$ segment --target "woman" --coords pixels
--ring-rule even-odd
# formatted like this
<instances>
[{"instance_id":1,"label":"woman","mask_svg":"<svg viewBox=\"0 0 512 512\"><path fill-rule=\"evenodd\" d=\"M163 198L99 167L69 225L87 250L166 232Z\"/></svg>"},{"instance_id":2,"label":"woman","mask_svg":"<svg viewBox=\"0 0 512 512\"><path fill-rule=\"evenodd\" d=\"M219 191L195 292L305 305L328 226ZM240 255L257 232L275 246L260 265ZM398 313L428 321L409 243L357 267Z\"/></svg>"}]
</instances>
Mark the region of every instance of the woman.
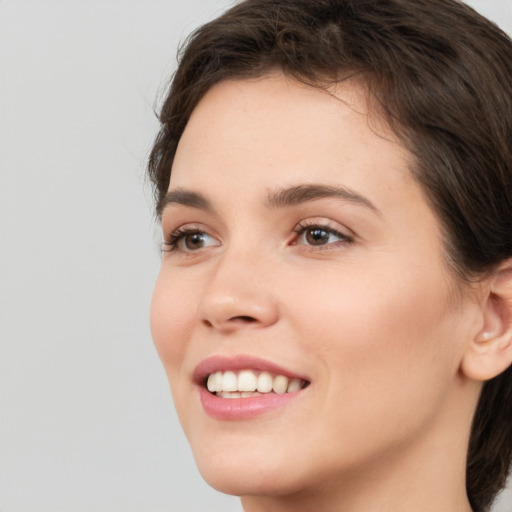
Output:
<instances>
[{"instance_id":1,"label":"woman","mask_svg":"<svg viewBox=\"0 0 512 512\"><path fill-rule=\"evenodd\" d=\"M486 511L505 482L510 465L512 437L512 43L501 31L463 4L453 0L247 0L198 30L188 41L161 114L162 129L154 145L149 166L164 234L164 254L152 304L151 321L154 340L169 379L177 410L202 475L215 489L241 496L244 511Z\"/></svg>"}]
</instances>

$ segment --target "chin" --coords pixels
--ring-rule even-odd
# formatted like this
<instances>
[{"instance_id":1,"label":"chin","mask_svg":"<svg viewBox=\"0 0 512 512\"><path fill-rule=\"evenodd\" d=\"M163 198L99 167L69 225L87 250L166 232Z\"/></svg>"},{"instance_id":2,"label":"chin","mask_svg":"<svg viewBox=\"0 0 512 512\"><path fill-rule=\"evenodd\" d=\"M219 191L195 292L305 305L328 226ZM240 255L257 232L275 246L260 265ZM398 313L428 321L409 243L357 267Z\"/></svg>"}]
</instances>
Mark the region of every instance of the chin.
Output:
<instances>
[{"instance_id":1,"label":"chin","mask_svg":"<svg viewBox=\"0 0 512 512\"><path fill-rule=\"evenodd\" d=\"M206 482L211 486L222 493L239 496L250 495L282 495L291 494L303 488L306 483L302 480L296 464L282 452L277 458L270 452L262 448L252 448L248 450L237 449L237 444L233 443L229 449L221 449L202 454L196 450L194 454L199 471Z\"/></svg>"},{"instance_id":2,"label":"chin","mask_svg":"<svg viewBox=\"0 0 512 512\"><path fill-rule=\"evenodd\" d=\"M238 496L266 496L287 495L291 494L304 487L292 482L289 475L286 475L288 468L284 467L278 470L270 470L267 468L258 468L248 469L246 464L235 464L231 467L227 467L223 465L216 465L208 464L206 465L198 464L201 475L210 486L223 493Z\"/></svg>"}]
</instances>

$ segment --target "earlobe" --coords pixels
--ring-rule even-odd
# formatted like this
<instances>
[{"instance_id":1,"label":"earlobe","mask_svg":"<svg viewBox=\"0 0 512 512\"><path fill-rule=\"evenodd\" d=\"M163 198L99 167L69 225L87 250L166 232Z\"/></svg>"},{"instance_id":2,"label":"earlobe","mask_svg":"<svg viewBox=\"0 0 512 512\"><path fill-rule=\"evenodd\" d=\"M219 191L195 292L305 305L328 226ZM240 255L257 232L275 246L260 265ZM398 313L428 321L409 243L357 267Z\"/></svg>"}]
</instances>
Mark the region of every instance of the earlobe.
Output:
<instances>
[{"instance_id":1,"label":"earlobe","mask_svg":"<svg viewBox=\"0 0 512 512\"><path fill-rule=\"evenodd\" d=\"M461 368L462 372L469 378L480 381L490 380L506 370L512 363L512 259L503 264L488 278L485 295L482 305L482 326L471 341L462 361Z\"/></svg>"}]
</instances>

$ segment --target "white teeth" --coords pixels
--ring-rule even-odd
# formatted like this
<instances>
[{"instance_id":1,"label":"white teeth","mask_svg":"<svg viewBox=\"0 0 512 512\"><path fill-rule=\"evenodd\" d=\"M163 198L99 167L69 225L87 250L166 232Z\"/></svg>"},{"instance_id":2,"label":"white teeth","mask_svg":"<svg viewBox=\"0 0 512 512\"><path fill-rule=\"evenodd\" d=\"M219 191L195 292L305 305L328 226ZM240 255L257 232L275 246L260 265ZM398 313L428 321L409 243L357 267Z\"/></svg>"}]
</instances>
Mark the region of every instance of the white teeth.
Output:
<instances>
[{"instance_id":1,"label":"white teeth","mask_svg":"<svg viewBox=\"0 0 512 512\"><path fill-rule=\"evenodd\" d=\"M215 382L216 391L222 391L223 379L223 372L219 371L215 373L215 377L214 384Z\"/></svg>"},{"instance_id":2,"label":"white teeth","mask_svg":"<svg viewBox=\"0 0 512 512\"><path fill-rule=\"evenodd\" d=\"M295 379L291 379L288 384L287 391L288 393L293 392L299 391L301 388L301 383L300 379L294 378Z\"/></svg>"},{"instance_id":3,"label":"white teeth","mask_svg":"<svg viewBox=\"0 0 512 512\"><path fill-rule=\"evenodd\" d=\"M222 391L238 391L238 381L237 377L235 373L230 371L226 371L228 372L224 372L222 382Z\"/></svg>"},{"instance_id":4,"label":"white teeth","mask_svg":"<svg viewBox=\"0 0 512 512\"><path fill-rule=\"evenodd\" d=\"M260 373L252 370L242 370L238 372L228 371L224 372L218 371L209 375L206 384L208 391L214 393L223 398L245 398L273 392L277 394L282 394L288 392L296 392L303 388L306 384L302 379L296 378L289 379L283 375L273 375L269 372L264 371Z\"/></svg>"},{"instance_id":5,"label":"white teeth","mask_svg":"<svg viewBox=\"0 0 512 512\"><path fill-rule=\"evenodd\" d=\"M257 377L252 371L248 370L244 370L239 373L238 378L238 390L242 392L252 392L256 390L257 386Z\"/></svg>"},{"instance_id":6,"label":"white teeth","mask_svg":"<svg viewBox=\"0 0 512 512\"><path fill-rule=\"evenodd\" d=\"M208 377L207 383L207 387L208 391L213 392L219 391L216 389L215 382L215 374L210 374Z\"/></svg>"},{"instance_id":7,"label":"white teeth","mask_svg":"<svg viewBox=\"0 0 512 512\"><path fill-rule=\"evenodd\" d=\"M246 398L254 396L260 396L260 393L256 392L242 392L240 393L242 398Z\"/></svg>"},{"instance_id":8,"label":"white teeth","mask_svg":"<svg viewBox=\"0 0 512 512\"><path fill-rule=\"evenodd\" d=\"M219 371L217 372L209 375L207 383L207 387L210 392L218 392L222 391L223 387L223 372Z\"/></svg>"},{"instance_id":9,"label":"white teeth","mask_svg":"<svg viewBox=\"0 0 512 512\"><path fill-rule=\"evenodd\" d=\"M218 395L221 396L223 398L231 399L236 398L241 398L241 393L237 392L222 392Z\"/></svg>"},{"instance_id":10,"label":"white teeth","mask_svg":"<svg viewBox=\"0 0 512 512\"><path fill-rule=\"evenodd\" d=\"M277 375L273 380L273 389L276 394L282 394L286 392L288 385L288 378L284 376L281 375Z\"/></svg>"},{"instance_id":11,"label":"white teeth","mask_svg":"<svg viewBox=\"0 0 512 512\"><path fill-rule=\"evenodd\" d=\"M263 372L258 376L257 383L257 388L258 392L263 393L268 393L273 390L272 389L272 385L273 381L271 374L267 372Z\"/></svg>"}]
</instances>

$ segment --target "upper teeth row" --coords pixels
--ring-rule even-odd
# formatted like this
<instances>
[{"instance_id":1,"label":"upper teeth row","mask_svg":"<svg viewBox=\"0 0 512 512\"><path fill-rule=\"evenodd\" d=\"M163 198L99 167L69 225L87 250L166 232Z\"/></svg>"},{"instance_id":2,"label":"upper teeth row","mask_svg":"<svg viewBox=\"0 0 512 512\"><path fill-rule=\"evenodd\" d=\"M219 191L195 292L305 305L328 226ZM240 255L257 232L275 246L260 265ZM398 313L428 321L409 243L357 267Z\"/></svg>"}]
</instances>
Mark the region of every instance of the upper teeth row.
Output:
<instances>
[{"instance_id":1,"label":"upper teeth row","mask_svg":"<svg viewBox=\"0 0 512 512\"><path fill-rule=\"evenodd\" d=\"M268 393L272 391L278 394L297 391L301 389L304 383L301 379L295 378L290 379L283 375L273 375L268 372L264 372L258 373L251 370L243 370L237 373L230 371L212 373L208 376L207 387L210 392L251 392Z\"/></svg>"}]
</instances>

